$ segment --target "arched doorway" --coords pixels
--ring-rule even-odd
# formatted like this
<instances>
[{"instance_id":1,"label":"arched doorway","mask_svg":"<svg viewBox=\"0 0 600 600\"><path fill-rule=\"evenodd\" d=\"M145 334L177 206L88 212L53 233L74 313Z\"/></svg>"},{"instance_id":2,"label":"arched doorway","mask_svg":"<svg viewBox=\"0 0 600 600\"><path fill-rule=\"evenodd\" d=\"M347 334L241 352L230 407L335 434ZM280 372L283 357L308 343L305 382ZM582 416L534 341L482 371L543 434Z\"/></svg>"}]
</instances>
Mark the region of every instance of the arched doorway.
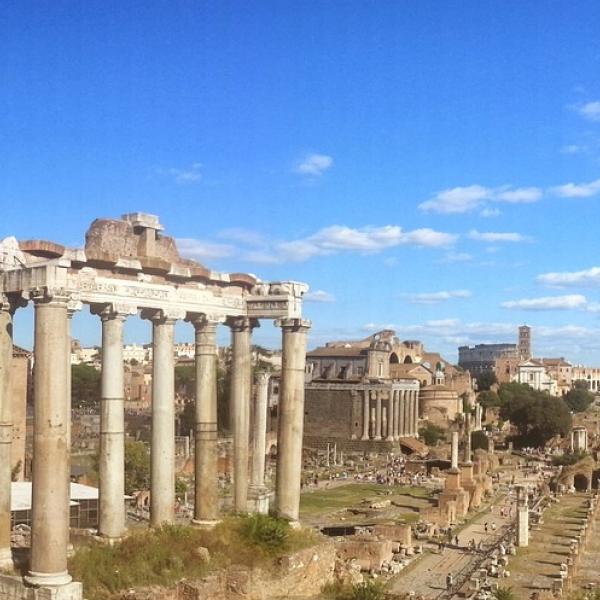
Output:
<instances>
[{"instance_id":1,"label":"arched doorway","mask_svg":"<svg viewBox=\"0 0 600 600\"><path fill-rule=\"evenodd\" d=\"M407 355L404 360L404 364L412 364L413 362L411 356Z\"/></svg>"},{"instance_id":2,"label":"arched doorway","mask_svg":"<svg viewBox=\"0 0 600 600\"><path fill-rule=\"evenodd\" d=\"M598 489L599 484L600 480L600 469L596 470L594 470L592 474L592 488L594 489Z\"/></svg>"},{"instance_id":3,"label":"arched doorway","mask_svg":"<svg viewBox=\"0 0 600 600\"><path fill-rule=\"evenodd\" d=\"M588 491L588 478L583 474L579 473L574 476L574 486L577 491Z\"/></svg>"},{"instance_id":4,"label":"arched doorway","mask_svg":"<svg viewBox=\"0 0 600 600\"><path fill-rule=\"evenodd\" d=\"M399 364L399 359L396 353L392 352L390 355L389 359L389 363L392 364Z\"/></svg>"}]
</instances>

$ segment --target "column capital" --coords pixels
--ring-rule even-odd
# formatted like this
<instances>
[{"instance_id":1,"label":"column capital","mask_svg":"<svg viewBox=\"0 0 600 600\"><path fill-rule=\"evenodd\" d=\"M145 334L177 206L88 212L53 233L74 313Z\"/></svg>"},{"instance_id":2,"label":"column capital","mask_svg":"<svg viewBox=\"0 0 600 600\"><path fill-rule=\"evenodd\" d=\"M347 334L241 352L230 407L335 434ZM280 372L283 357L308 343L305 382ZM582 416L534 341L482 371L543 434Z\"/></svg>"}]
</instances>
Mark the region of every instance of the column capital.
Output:
<instances>
[{"instance_id":1,"label":"column capital","mask_svg":"<svg viewBox=\"0 0 600 600\"><path fill-rule=\"evenodd\" d=\"M306 333L312 327L312 322L309 320L298 318L282 318L274 321L274 325L277 327L281 327L284 331L296 331Z\"/></svg>"},{"instance_id":2,"label":"column capital","mask_svg":"<svg viewBox=\"0 0 600 600\"><path fill-rule=\"evenodd\" d=\"M137 308L135 305L123 303L106 303L102 304L90 304L90 310L91 314L98 315L102 321L113 320L117 320L125 321L126 318L137 314Z\"/></svg>"},{"instance_id":3,"label":"column capital","mask_svg":"<svg viewBox=\"0 0 600 600\"><path fill-rule=\"evenodd\" d=\"M227 317L225 324L234 332L250 331L255 328L260 327L260 323L257 319L246 317Z\"/></svg>"},{"instance_id":4,"label":"column capital","mask_svg":"<svg viewBox=\"0 0 600 600\"><path fill-rule=\"evenodd\" d=\"M268 371L257 371L255 374L256 383L259 385L267 385L272 374Z\"/></svg>"},{"instance_id":5,"label":"column capital","mask_svg":"<svg viewBox=\"0 0 600 600\"><path fill-rule=\"evenodd\" d=\"M212 329L215 330L218 325L225 322L225 317L223 316L211 315L203 313L188 313L185 319L186 322L190 322L192 324L196 331L201 330L208 330Z\"/></svg>"},{"instance_id":6,"label":"column capital","mask_svg":"<svg viewBox=\"0 0 600 600\"><path fill-rule=\"evenodd\" d=\"M63 288L61 287L45 286L31 290L30 295L31 298L36 305L41 304L63 305L67 309L69 304L73 299L73 295Z\"/></svg>"},{"instance_id":7,"label":"column capital","mask_svg":"<svg viewBox=\"0 0 600 600\"><path fill-rule=\"evenodd\" d=\"M186 312L184 309L174 308L170 308L166 309L143 309L141 312L141 318L150 320L155 323L161 324L174 323L178 320L184 320L186 316Z\"/></svg>"},{"instance_id":8,"label":"column capital","mask_svg":"<svg viewBox=\"0 0 600 600\"><path fill-rule=\"evenodd\" d=\"M12 293L0 293L0 312L8 312L13 316L17 309L18 308L27 306L28 302L28 298L24 294Z\"/></svg>"}]
</instances>

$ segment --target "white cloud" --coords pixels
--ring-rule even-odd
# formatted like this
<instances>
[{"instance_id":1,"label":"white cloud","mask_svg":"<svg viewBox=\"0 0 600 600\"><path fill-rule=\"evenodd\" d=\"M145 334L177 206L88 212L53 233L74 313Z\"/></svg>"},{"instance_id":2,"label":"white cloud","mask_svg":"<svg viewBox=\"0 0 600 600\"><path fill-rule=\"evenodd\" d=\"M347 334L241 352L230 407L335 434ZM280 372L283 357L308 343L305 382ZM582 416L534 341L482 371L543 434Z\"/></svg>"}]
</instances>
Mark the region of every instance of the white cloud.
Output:
<instances>
[{"instance_id":1,"label":"white cloud","mask_svg":"<svg viewBox=\"0 0 600 600\"><path fill-rule=\"evenodd\" d=\"M407 232L406 232L402 243L407 244L412 244L417 246L432 247L442 247L451 245L458 239L458 235L435 231L429 228L422 228Z\"/></svg>"},{"instance_id":2,"label":"white cloud","mask_svg":"<svg viewBox=\"0 0 600 600\"><path fill-rule=\"evenodd\" d=\"M539 283L556 287L579 286L591 286L600 285L600 267L594 267L584 270L569 272L552 272L539 275L535 280Z\"/></svg>"},{"instance_id":3,"label":"white cloud","mask_svg":"<svg viewBox=\"0 0 600 600\"><path fill-rule=\"evenodd\" d=\"M458 298L467 298L471 296L471 292L468 290L450 290L446 291L417 293L407 295L408 300L412 303L417 304L436 304Z\"/></svg>"},{"instance_id":4,"label":"white cloud","mask_svg":"<svg viewBox=\"0 0 600 600\"><path fill-rule=\"evenodd\" d=\"M239 227L231 227L218 232L217 237L228 240L252 246L260 246L265 244L265 239L263 235L255 231Z\"/></svg>"},{"instance_id":5,"label":"white cloud","mask_svg":"<svg viewBox=\"0 0 600 600\"><path fill-rule=\"evenodd\" d=\"M585 198L594 196L600 193L600 178L591 182L586 183L576 184L571 182L563 185L554 187L551 191L556 195L567 198Z\"/></svg>"},{"instance_id":6,"label":"white cloud","mask_svg":"<svg viewBox=\"0 0 600 600\"><path fill-rule=\"evenodd\" d=\"M449 252L442 258L437 262L441 264L453 263L462 262L468 262L473 260L473 256L470 254L462 252Z\"/></svg>"},{"instance_id":7,"label":"white cloud","mask_svg":"<svg viewBox=\"0 0 600 600\"><path fill-rule=\"evenodd\" d=\"M579 154L586 151L587 149L586 147L581 145L575 144L564 145L560 150L560 153L568 155L572 155Z\"/></svg>"},{"instance_id":8,"label":"white cloud","mask_svg":"<svg viewBox=\"0 0 600 600\"><path fill-rule=\"evenodd\" d=\"M433 212L445 214L456 214L468 212L479 207L483 200L490 199L491 193L491 189L478 185L471 185L469 186L452 188L440 191L431 199L422 203L417 207L425 212Z\"/></svg>"},{"instance_id":9,"label":"white cloud","mask_svg":"<svg viewBox=\"0 0 600 600\"><path fill-rule=\"evenodd\" d=\"M528 237L518 233L512 232L480 232L474 229L469 232L468 237L473 240L491 243L508 242L521 242L528 241Z\"/></svg>"},{"instance_id":10,"label":"white cloud","mask_svg":"<svg viewBox=\"0 0 600 600\"><path fill-rule=\"evenodd\" d=\"M476 184L468 186L451 188L439 192L431 199L422 203L417 207L425 212L432 212L444 214L458 214L470 212L482 208L482 216L496 216L500 211L488 206L488 202L497 202L514 204L521 203L531 203L539 201L543 195L541 189L537 187L519 187L515 188L507 185L496 188L491 188Z\"/></svg>"},{"instance_id":11,"label":"white cloud","mask_svg":"<svg viewBox=\"0 0 600 600\"><path fill-rule=\"evenodd\" d=\"M327 155L314 153L304 157L295 168L296 172L305 175L318 177L333 166L333 158Z\"/></svg>"},{"instance_id":12,"label":"white cloud","mask_svg":"<svg viewBox=\"0 0 600 600\"><path fill-rule=\"evenodd\" d=\"M533 298L502 302L501 307L509 309L516 309L537 311L550 310L562 310L585 309L588 307L588 302L585 296L577 294L569 295L546 297Z\"/></svg>"},{"instance_id":13,"label":"white cloud","mask_svg":"<svg viewBox=\"0 0 600 600\"><path fill-rule=\"evenodd\" d=\"M487 207L483 209L482 209L479 214L483 217L488 218L496 217L501 215L501 211L500 210L496 208Z\"/></svg>"},{"instance_id":14,"label":"white cloud","mask_svg":"<svg viewBox=\"0 0 600 600\"><path fill-rule=\"evenodd\" d=\"M202 163L196 162L188 167L182 168L159 169L159 173L173 177L174 181L179 184L184 184L193 183L199 181L202 177L201 171Z\"/></svg>"},{"instance_id":15,"label":"white cloud","mask_svg":"<svg viewBox=\"0 0 600 600\"><path fill-rule=\"evenodd\" d=\"M335 297L330 293L323 290L316 290L313 292L308 292L304 294L303 299L308 302L325 303L331 303L335 302Z\"/></svg>"},{"instance_id":16,"label":"white cloud","mask_svg":"<svg viewBox=\"0 0 600 600\"><path fill-rule=\"evenodd\" d=\"M188 238L177 238L177 247L184 256L201 261L206 260L226 258L234 255L236 250L233 246L226 244L221 244L194 239Z\"/></svg>"},{"instance_id":17,"label":"white cloud","mask_svg":"<svg viewBox=\"0 0 600 600\"><path fill-rule=\"evenodd\" d=\"M538 201L542 196L542 191L536 187L524 187L520 188L509 189L499 192L495 197L496 200L509 203L533 203Z\"/></svg>"},{"instance_id":18,"label":"white cloud","mask_svg":"<svg viewBox=\"0 0 600 600\"><path fill-rule=\"evenodd\" d=\"M591 121L600 122L600 101L592 101L580 105L576 105L575 109L581 116Z\"/></svg>"}]
</instances>

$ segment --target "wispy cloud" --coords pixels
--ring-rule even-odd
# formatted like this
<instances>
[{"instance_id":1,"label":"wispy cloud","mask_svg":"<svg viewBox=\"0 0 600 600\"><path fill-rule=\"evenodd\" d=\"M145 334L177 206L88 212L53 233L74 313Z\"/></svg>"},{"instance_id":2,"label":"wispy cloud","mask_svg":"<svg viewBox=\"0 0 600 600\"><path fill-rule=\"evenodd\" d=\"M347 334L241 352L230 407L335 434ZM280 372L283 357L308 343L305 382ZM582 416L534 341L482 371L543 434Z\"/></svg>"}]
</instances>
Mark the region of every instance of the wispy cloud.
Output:
<instances>
[{"instance_id":1,"label":"wispy cloud","mask_svg":"<svg viewBox=\"0 0 600 600\"><path fill-rule=\"evenodd\" d=\"M585 296L576 294L570 295L531 298L502 302L500 307L510 309L516 309L534 311L586 309L588 306L588 301Z\"/></svg>"},{"instance_id":2,"label":"wispy cloud","mask_svg":"<svg viewBox=\"0 0 600 600\"><path fill-rule=\"evenodd\" d=\"M316 177L320 176L323 174L333 166L333 157L323 154L313 153L305 156L296 166L295 171L300 174Z\"/></svg>"},{"instance_id":3,"label":"wispy cloud","mask_svg":"<svg viewBox=\"0 0 600 600\"><path fill-rule=\"evenodd\" d=\"M590 121L596 122L600 122L600 101L591 101L586 103L585 103L574 106L574 108L581 116Z\"/></svg>"},{"instance_id":4,"label":"wispy cloud","mask_svg":"<svg viewBox=\"0 0 600 600\"><path fill-rule=\"evenodd\" d=\"M475 184L469 186L457 187L446 189L439 192L432 198L418 205L419 209L423 211L444 214L460 214L470 212L479 209L489 209L488 202L497 202L513 204L533 203L541 199L543 194L541 189L536 187L523 187L503 186L495 188Z\"/></svg>"},{"instance_id":5,"label":"wispy cloud","mask_svg":"<svg viewBox=\"0 0 600 600\"><path fill-rule=\"evenodd\" d=\"M158 173L172 177L175 182L179 184L187 184L199 181L202 177L201 169L202 167L202 163L196 162L187 167L181 168L158 169Z\"/></svg>"},{"instance_id":6,"label":"wispy cloud","mask_svg":"<svg viewBox=\"0 0 600 600\"><path fill-rule=\"evenodd\" d=\"M579 144L569 144L560 148L560 154L573 155L580 154L587 151L587 147Z\"/></svg>"},{"instance_id":7,"label":"wispy cloud","mask_svg":"<svg viewBox=\"0 0 600 600\"><path fill-rule=\"evenodd\" d=\"M246 230L231 229L218 233L219 238L230 240L236 244L223 244L201 240L185 239L179 241L182 253L191 257L214 258L221 258L235 255L248 262L267 264L279 264L287 262L303 262L315 257L345 253L376 254L393 247L406 246L433 248L448 248L458 239L458 235L438 231L426 228L405 231L399 225L389 225L377 227L369 226L358 228L353 228L342 225L333 225L319 230L313 234L300 239L269 241L257 233Z\"/></svg>"},{"instance_id":8,"label":"wispy cloud","mask_svg":"<svg viewBox=\"0 0 600 600\"><path fill-rule=\"evenodd\" d=\"M219 259L230 257L234 255L236 251L233 246L226 244L221 244L190 238L178 238L177 241L178 248L182 255L199 261Z\"/></svg>"},{"instance_id":9,"label":"wispy cloud","mask_svg":"<svg viewBox=\"0 0 600 600\"><path fill-rule=\"evenodd\" d=\"M600 193L600 179L595 180L587 183L581 183L577 184L572 182L552 188L551 191L558 196L568 198L585 198L594 196Z\"/></svg>"},{"instance_id":10,"label":"wispy cloud","mask_svg":"<svg viewBox=\"0 0 600 600\"><path fill-rule=\"evenodd\" d=\"M530 238L521 234L514 232L480 232L477 230L473 229L468 232L468 237L473 240L491 243L496 243L507 242L512 243L529 241Z\"/></svg>"},{"instance_id":11,"label":"wispy cloud","mask_svg":"<svg viewBox=\"0 0 600 600\"><path fill-rule=\"evenodd\" d=\"M501 215L501 211L499 209L490 207L486 207L479 212L480 216L487 218L491 218L500 216Z\"/></svg>"},{"instance_id":12,"label":"wispy cloud","mask_svg":"<svg viewBox=\"0 0 600 600\"><path fill-rule=\"evenodd\" d=\"M600 286L600 267L593 267L585 270L566 272L551 272L539 275L536 279L537 282L546 285L557 287L584 286Z\"/></svg>"},{"instance_id":13,"label":"wispy cloud","mask_svg":"<svg viewBox=\"0 0 600 600\"><path fill-rule=\"evenodd\" d=\"M473 260L473 255L463 252L447 252L442 258L437 261L439 264L443 264L464 262L468 262Z\"/></svg>"},{"instance_id":14,"label":"wispy cloud","mask_svg":"<svg viewBox=\"0 0 600 600\"><path fill-rule=\"evenodd\" d=\"M330 293L323 290L314 290L316 291L307 292L303 297L304 301L308 302L323 303L331 303L335 302L335 297Z\"/></svg>"},{"instance_id":15,"label":"wispy cloud","mask_svg":"<svg viewBox=\"0 0 600 600\"><path fill-rule=\"evenodd\" d=\"M406 296L409 301L414 304L437 304L459 298L467 298L471 296L471 292L468 290L444 290L444 291L407 294Z\"/></svg>"}]
</instances>

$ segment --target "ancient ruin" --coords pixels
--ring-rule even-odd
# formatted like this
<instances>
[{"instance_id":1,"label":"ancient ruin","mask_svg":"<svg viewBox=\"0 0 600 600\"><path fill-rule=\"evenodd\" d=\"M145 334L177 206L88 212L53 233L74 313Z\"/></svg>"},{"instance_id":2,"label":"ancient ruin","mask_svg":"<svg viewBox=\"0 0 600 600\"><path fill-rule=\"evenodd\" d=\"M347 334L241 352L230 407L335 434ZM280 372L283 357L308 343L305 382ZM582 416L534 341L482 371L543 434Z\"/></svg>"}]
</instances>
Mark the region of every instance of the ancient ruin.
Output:
<instances>
[{"instance_id":1,"label":"ancient ruin","mask_svg":"<svg viewBox=\"0 0 600 600\"><path fill-rule=\"evenodd\" d=\"M197 262L180 257L175 240L163 234L158 217L135 212L118 219L97 219L89 226L84 249L72 249L51 241L6 239L0 247L0 564L10 564L10 500L12 425L9 397L9 371L13 352L12 321L15 310L33 301L35 312L35 348L33 506L30 569L23 582L18 578L2 577L2 586L15 598L32 598L31 590L53 589L34 596L74 600L82 595L81 585L72 581L66 567L69 538L70 364L70 318L86 304L100 318L102 330L102 392L100 433L99 512L99 535L116 541L126 533L123 508L124 486L123 321L137 314L151 322L153 347L151 476L151 526L173 521L175 436L174 429L173 341L175 321L188 321L195 330L196 363L195 488L194 524L211 525L219 519L217 495L216 329L221 323L230 328L233 349L231 397L234 446L234 510L265 510L262 474L264 463L256 454L249 493L250 335L261 319L273 320L282 330L283 366L281 379L275 512L290 521L298 520L302 445L306 335L311 323L302 319L302 297L309 287L297 282L263 282L249 274L213 272ZM257 420L257 426L264 432L264 424ZM264 444L256 449L264 454Z\"/></svg>"}]
</instances>

